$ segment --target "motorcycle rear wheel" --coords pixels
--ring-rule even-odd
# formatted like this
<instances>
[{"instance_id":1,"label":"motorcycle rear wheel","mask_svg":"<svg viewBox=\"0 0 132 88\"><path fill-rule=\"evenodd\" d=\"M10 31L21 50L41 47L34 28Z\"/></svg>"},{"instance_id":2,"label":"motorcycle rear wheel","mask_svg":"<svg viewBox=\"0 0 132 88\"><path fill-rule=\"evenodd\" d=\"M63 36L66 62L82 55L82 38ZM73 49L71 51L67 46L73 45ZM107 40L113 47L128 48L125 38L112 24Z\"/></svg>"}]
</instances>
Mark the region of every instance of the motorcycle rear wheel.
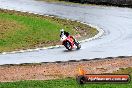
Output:
<instances>
[{"instance_id":1,"label":"motorcycle rear wheel","mask_svg":"<svg viewBox=\"0 0 132 88\"><path fill-rule=\"evenodd\" d=\"M72 46L70 42L68 41L67 40L64 44L64 46L67 48L65 49L72 50Z\"/></svg>"}]
</instances>

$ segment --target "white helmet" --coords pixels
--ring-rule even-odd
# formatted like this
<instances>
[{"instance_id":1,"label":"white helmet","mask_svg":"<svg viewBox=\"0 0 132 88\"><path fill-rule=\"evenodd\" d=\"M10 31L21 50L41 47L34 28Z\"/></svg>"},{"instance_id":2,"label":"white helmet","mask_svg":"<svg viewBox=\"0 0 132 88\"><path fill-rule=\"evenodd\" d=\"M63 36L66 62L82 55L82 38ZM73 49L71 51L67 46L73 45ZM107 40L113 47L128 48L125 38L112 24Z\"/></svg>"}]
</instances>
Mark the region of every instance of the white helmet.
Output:
<instances>
[{"instance_id":1,"label":"white helmet","mask_svg":"<svg viewBox=\"0 0 132 88\"><path fill-rule=\"evenodd\" d=\"M64 32L64 29L61 29L60 32Z\"/></svg>"}]
</instances>

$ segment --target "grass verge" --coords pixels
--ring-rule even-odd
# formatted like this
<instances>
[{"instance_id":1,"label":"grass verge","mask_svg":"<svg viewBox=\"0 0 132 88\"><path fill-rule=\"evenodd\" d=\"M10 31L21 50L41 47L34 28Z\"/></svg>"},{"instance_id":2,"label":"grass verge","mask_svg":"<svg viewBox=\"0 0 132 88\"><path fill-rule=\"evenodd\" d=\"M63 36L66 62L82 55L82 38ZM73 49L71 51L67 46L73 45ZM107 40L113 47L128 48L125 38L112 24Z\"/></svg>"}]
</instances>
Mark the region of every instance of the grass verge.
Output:
<instances>
[{"instance_id":1,"label":"grass verge","mask_svg":"<svg viewBox=\"0 0 132 88\"><path fill-rule=\"evenodd\" d=\"M92 83L81 85L77 84L76 80L73 78L68 78L64 79L50 80L42 81L38 80L40 81L24 81L12 82L0 83L0 88L130 88L132 86L132 82L128 83L121 84L119 83L115 84L115 83L110 84L106 83L108 84L104 83L100 84L101 83L96 84L92 84ZM127 67L129 68L123 68L122 70L122 68L115 72L113 73L117 73L119 74L126 73L124 74L128 73L132 74L132 67Z\"/></svg>"},{"instance_id":2,"label":"grass verge","mask_svg":"<svg viewBox=\"0 0 132 88\"><path fill-rule=\"evenodd\" d=\"M62 28L71 33L71 35L75 35L78 34L82 36L82 37L86 37L88 38L93 36L97 34L98 32L95 28L91 28L90 26L73 21L62 19L60 19L56 17L51 17L39 15L37 15L29 13L25 13L14 11L4 10L0 10L0 52L11 51L24 49L41 47L45 47L47 46L60 44L59 39L59 30L62 29Z\"/></svg>"},{"instance_id":3,"label":"grass verge","mask_svg":"<svg viewBox=\"0 0 132 88\"><path fill-rule=\"evenodd\" d=\"M76 80L72 78L67 78L65 79L56 80L52 80L40 81L41 80L37 81L23 81L4 83L0 83L0 88L130 88L131 85L132 87L132 82L128 83L121 84L119 83L115 84L115 83L110 84L112 83L108 84L104 83L101 84L101 83L96 84L94 82L92 85L92 83L81 85L77 84Z\"/></svg>"}]
</instances>

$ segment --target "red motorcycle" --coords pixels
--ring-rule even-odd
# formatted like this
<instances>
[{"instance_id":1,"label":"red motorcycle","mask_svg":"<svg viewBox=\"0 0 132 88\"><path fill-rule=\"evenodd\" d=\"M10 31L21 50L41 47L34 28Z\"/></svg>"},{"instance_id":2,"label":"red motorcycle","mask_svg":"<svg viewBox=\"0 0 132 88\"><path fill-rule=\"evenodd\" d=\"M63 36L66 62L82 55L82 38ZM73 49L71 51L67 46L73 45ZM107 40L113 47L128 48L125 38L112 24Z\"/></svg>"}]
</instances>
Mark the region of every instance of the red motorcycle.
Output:
<instances>
[{"instance_id":1,"label":"red motorcycle","mask_svg":"<svg viewBox=\"0 0 132 88\"><path fill-rule=\"evenodd\" d=\"M66 35L62 35L60 41L61 39L62 45L63 45L67 48L65 49L71 50L76 47L76 49L80 49L81 47L80 43L78 41L74 41L74 39L70 36L66 37Z\"/></svg>"}]
</instances>

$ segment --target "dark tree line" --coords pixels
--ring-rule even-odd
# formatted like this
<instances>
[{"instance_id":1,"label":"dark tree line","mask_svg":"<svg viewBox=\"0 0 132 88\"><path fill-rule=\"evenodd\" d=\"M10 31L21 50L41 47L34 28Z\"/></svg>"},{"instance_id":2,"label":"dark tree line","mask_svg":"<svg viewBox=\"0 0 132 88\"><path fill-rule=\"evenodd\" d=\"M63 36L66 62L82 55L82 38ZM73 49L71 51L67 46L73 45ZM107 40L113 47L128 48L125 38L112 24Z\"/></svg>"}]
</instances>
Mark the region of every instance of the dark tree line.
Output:
<instances>
[{"instance_id":1,"label":"dark tree line","mask_svg":"<svg viewBox=\"0 0 132 88\"><path fill-rule=\"evenodd\" d=\"M63 0L66 1L74 2L81 3L85 3L94 4L98 4L111 5L124 6L128 6L132 7L132 0Z\"/></svg>"}]
</instances>

